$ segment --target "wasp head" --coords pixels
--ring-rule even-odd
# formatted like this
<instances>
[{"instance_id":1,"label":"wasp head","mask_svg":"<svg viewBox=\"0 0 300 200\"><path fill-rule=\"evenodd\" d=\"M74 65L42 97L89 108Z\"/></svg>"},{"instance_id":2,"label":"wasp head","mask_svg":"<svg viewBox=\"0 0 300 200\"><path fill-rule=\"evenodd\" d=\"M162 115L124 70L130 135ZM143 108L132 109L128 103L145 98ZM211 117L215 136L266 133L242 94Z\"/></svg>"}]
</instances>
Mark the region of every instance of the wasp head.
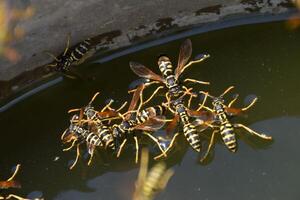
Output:
<instances>
[{"instance_id":1,"label":"wasp head","mask_svg":"<svg viewBox=\"0 0 300 200\"><path fill-rule=\"evenodd\" d=\"M222 108L224 104L224 100L223 97L219 96L221 97L214 97L212 103L212 104L216 110Z\"/></svg>"},{"instance_id":2,"label":"wasp head","mask_svg":"<svg viewBox=\"0 0 300 200\"><path fill-rule=\"evenodd\" d=\"M71 142L84 140L84 137L87 131L82 126L78 124L79 116L76 114L72 116L70 120L70 124L68 128L65 131L61 137L61 139L63 143L67 143Z\"/></svg>"}]
</instances>

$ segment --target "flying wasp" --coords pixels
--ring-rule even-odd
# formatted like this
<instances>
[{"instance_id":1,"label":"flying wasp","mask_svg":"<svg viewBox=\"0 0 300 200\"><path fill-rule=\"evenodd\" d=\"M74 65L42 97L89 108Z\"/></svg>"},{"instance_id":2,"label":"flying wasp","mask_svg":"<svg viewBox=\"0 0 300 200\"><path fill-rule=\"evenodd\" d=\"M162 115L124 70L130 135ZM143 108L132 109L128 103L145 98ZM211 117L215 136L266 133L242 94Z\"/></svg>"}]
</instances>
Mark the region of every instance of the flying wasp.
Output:
<instances>
[{"instance_id":1,"label":"flying wasp","mask_svg":"<svg viewBox=\"0 0 300 200\"><path fill-rule=\"evenodd\" d=\"M135 191L133 196L133 200L153 200L159 191L162 191L166 186L169 180L175 172L171 169L167 169L167 167L165 163L164 162L160 162L156 164L148 171L149 154L147 150L143 148L142 153L141 160L140 169L136 185Z\"/></svg>"},{"instance_id":2,"label":"flying wasp","mask_svg":"<svg viewBox=\"0 0 300 200\"><path fill-rule=\"evenodd\" d=\"M130 66L134 73L141 77L148 79L155 80L146 84L149 85L155 83L162 83L168 88L168 92L166 94L167 103L165 104L174 115L173 123L171 121L169 130L178 123L179 119L182 122L184 135L186 139L192 148L198 152L200 151L201 147L200 138L196 130L194 125L191 123L187 112L187 108L184 104L183 97L186 95L190 95L188 103L188 108L190 107L191 101L195 95L191 92L191 88L188 88L178 82L179 77L185 69L191 65L203 61L210 56L207 54L201 54L197 60L188 62L192 54L192 42L188 39L183 42L180 49L177 67L174 73L172 64L169 58L163 55L159 57L158 62L159 68L162 74L162 76L156 74L146 67L141 64L134 62L130 62ZM190 82L202 84L209 84L209 82L205 82L192 79L185 79L184 82ZM151 98L153 98L160 88L159 86L145 103L149 102Z\"/></svg>"},{"instance_id":3,"label":"flying wasp","mask_svg":"<svg viewBox=\"0 0 300 200\"><path fill-rule=\"evenodd\" d=\"M45 66L55 71L62 73L68 77L71 78L82 77L72 69L72 71L70 67L73 65L78 65L82 63L96 51L94 50L92 44L91 39L88 39L84 40L73 47L70 47L70 35L68 34L66 47L63 53L60 55L56 57L56 56L49 52L45 51L45 53L52 57L54 60L53 62Z\"/></svg>"},{"instance_id":4,"label":"flying wasp","mask_svg":"<svg viewBox=\"0 0 300 200\"><path fill-rule=\"evenodd\" d=\"M195 120L195 126L197 124L204 129L208 127L212 128L213 130L209 144L208 149L201 161L202 163L206 159L212 149L213 145L215 141L215 136L218 132L220 134L224 143L230 152L237 152L237 144L236 135L234 131L235 129L240 128L244 129L249 133L264 140L271 141L273 137L260 133L259 133L242 124L236 123L231 123L229 117L234 116L241 114L246 111L253 106L257 102L257 98L253 99L251 103L247 106L243 108L232 108L233 103L237 100L238 96L237 94L234 99L227 105L225 105L224 100L224 95L235 87L231 86L225 90L220 96L216 97L206 93L204 94L208 96L213 99L212 100L213 109L207 107L202 104L197 110L203 108L211 113L212 115L204 120L201 119Z\"/></svg>"}]
</instances>

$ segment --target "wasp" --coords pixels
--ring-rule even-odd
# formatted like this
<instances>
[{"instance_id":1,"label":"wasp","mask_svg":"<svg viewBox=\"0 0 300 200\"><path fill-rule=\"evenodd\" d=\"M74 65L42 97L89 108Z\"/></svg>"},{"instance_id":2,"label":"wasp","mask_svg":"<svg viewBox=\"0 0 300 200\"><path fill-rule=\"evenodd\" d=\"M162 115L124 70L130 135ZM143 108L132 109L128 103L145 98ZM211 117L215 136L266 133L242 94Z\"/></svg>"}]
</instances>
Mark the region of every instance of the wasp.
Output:
<instances>
[{"instance_id":1,"label":"wasp","mask_svg":"<svg viewBox=\"0 0 300 200\"><path fill-rule=\"evenodd\" d=\"M148 171L149 154L147 150L143 148L142 152L141 163L135 190L133 197L133 200L150 200L154 199L154 198L158 192L163 190L174 173L175 172L171 169L167 169L167 167L165 163L164 162L160 162L156 164Z\"/></svg>"},{"instance_id":2,"label":"wasp","mask_svg":"<svg viewBox=\"0 0 300 200\"><path fill-rule=\"evenodd\" d=\"M147 132L152 132L156 131L161 128L165 125L166 120L164 115L165 109L164 107L159 105L151 107L146 108L141 110L143 103L143 97L142 92L145 86L144 83L137 88L134 93L129 107L126 113L120 115L123 120L119 124L115 124L112 126L113 130L113 134L117 141L121 141L117 154L117 157L119 157L125 144L127 143L129 137L133 137L135 143L136 151L135 162L138 163L139 147L138 138L134 131L137 130L141 130L143 135L147 136L158 145L159 148L163 155L165 155L164 151L161 146L157 138L156 138ZM135 108L139 99L140 101L138 108L136 110Z\"/></svg>"},{"instance_id":3,"label":"wasp","mask_svg":"<svg viewBox=\"0 0 300 200\"><path fill-rule=\"evenodd\" d=\"M11 177L4 181L0 181L0 190L4 189L17 188L21 188L21 184L19 182L14 180L14 179L18 172L21 166L19 163L16 167L14 172ZM29 199L23 198L14 194L10 194L5 197L0 195L0 199L10 199L12 198L20 200L31 200ZM42 200L40 199L34 199L37 200Z\"/></svg>"},{"instance_id":4,"label":"wasp","mask_svg":"<svg viewBox=\"0 0 300 200\"><path fill-rule=\"evenodd\" d=\"M68 34L66 47L63 53L57 57L51 53L46 51L45 53L52 57L55 61L50 64L46 65L46 66L55 71L60 72L67 76L71 78L76 78L72 75L74 74L74 75L78 76L77 72L76 75L73 69L72 72L70 68L73 65L78 65L82 63L95 52L94 51L92 44L91 39L86 39L74 46L74 47L70 48L70 35Z\"/></svg>"},{"instance_id":5,"label":"wasp","mask_svg":"<svg viewBox=\"0 0 300 200\"><path fill-rule=\"evenodd\" d=\"M162 76L156 74L146 67L141 64L134 62L130 62L130 66L134 73L143 78L155 80L146 84L149 85L155 83L163 83L168 90L166 94L167 103L166 104L171 112L175 114L173 122L171 125L176 125L179 120L182 122L184 135L186 139L192 148L198 152L200 151L201 146L200 142L200 138L193 124L191 124L187 111L187 109L184 104L183 98L181 98L187 94L191 96L188 102L188 107L190 107L191 101L195 95L190 92L191 88L187 89L184 85L180 84L178 80L183 71L191 65L202 61L208 58L210 54L201 54L197 60L188 62L192 54L192 42L188 39L183 42L180 49L177 67L174 73L172 64L170 60L167 56L163 55L159 57L158 61L158 65L161 72ZM190 82L202 84L209 84L209 82L205 82L192 79L185 79L184 82ZM145 103L149 101L157 93L160 88L157 88L149 99Z\"/></svg>"},{"instance_id":6,"label":"wasp","mask_svg":"<svg viewBox=\"0 0 300 200\"><path fill-rule=\"evenodd\" d=\"M238 99L238 94L227 106L224 102L224 95L234 88L234 86L231 86L225 90L220 96L216 97L211 95L207 93L205 95L209 96L212 100L212 104L213 108L206 107L202 104L198 109L199 110L203 108L210 112L212 115L205 120L196 120L199 125L204 129L208 127L212 128L213 130L209 144L208 149L201 161L202 163L206 159L210 152L214 143L216 133L220 134L224 143L229 151L233 152L237 152L237 142L236 138L235 129L240 128L244 129L252 135L268 141L272 140L272 137L266 135L262 133L259 133L242 124L236 123L230 123L230 117L238 115L246 111L253 106L256 102L258 98L254 98L251 103L247 106L243 108L232 108L233 103Z\"/></svg>"},{"instance_id":7,"label":"wasp","mask_svg":"<svg viewBox=\"0 0 300 200\"><path fill-rule=\"evenodd\" d=\"M90 101L87 106L77 109L72 109L67 112L71 113L76 111L80 111L79 115L77 114L73 115L70 121L70 125L68 129L62 134L61 139L64 143L68 143L72 142L71 146L63 150L66 151L72 149L77 142L77 155L75 161L70 168L71 169L75 166L78 160L80 154L79 147L83 142L86 142L90 158L88 162L89 166L91 162L94 154L94 151L97 146L112 150L116 150L114 139L110 127L104 124L103 121L109 121L116 117L118 112L125 106L127 102L126 102L117 110L113 110L110 106L113 101L111 101L100 111L96 111L92 105L92 103L99 94L99 92L97 92Z\"/></svg>"}]
</instances>

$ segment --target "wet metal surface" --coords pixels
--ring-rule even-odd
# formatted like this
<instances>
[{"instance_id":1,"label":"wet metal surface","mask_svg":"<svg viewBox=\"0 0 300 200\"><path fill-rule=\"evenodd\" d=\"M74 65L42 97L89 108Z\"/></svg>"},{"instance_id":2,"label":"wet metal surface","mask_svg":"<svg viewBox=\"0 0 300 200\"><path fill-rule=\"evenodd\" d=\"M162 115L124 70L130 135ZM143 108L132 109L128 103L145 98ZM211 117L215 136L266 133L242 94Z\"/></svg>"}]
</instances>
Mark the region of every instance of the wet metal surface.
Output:
<instances>
[{"instance_id":1,"label":"wet metal surface","mask_svg":"<svg viewBox=\"0 0 300 200\"><path fill-rule=\"evenodd\" d=\"M300 198L300 194L297 183L300 177L298 170L300 164L298 142L300 138L300 101L298 77L300 73L300 33L299 29L292 32L287 31L285 23L278 22L265 24L243 26L205 33L190 37L193 44L193 56L202 53L208 53L212 56L204 62L193 66L184 72L183 76L211 82L211 86L200 88L218 94L231 85L237 86L231 94L240 93L240 98L236 105L241 106L249 99L249 95L256 95L260 99L245 117L240 117L235 120L247 125L256 130L274 136L274 143L268 144L240 132L239 151L233 155L220 142L216 145L213 159L206 167L197 163L198 155L191 150L186 148L186 144L181 140L177 149L168 159L168 164L174 168L175 172L166 189L157 199L173 200L192 199L226 200L279 199L292 200ZM87 81L80 81L67 79L17 104L0 115L1 133L0 160L1 172L5 178L10 172L11 166L21 162L22 168L17 178L23 185L22 190L13 190L17 194L25 196L33 191L42 191L45 198L59 200L68 199L129 200L133 192L138 166L134 164L134 148L128 148L120 159L114 159L102 152L97 155L91 167L87 166L83 156L74 170L69 171L68 164L75 156L75 152L63 152L59 137L68 124L69 117L67 110L85 105L96 91L101 91L94 104L101 107L108 98L116 99L119 105L130 98L127 94L128 85L137 78L128 66L129 61L139 61L158 73L156 58L161 53L168 53L175 64L182 39L123 56L101 64L93 63L83 65L78 68L86 77L93 77Z\"/></svg>"}]
</instances>

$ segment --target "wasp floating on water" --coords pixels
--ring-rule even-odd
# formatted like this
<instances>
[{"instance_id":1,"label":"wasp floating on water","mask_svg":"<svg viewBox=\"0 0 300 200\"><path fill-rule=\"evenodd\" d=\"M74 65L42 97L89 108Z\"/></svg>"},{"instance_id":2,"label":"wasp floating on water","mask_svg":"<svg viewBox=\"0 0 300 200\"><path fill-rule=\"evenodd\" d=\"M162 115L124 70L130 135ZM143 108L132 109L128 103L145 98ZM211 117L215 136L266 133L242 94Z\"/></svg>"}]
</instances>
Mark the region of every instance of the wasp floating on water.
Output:
<instances>
[{"instance_id":1,"label":"wasp floating on water","mask_svg":"<svg viewBox=\"0 0 300 200\"><path fill-rule=\"evenodd\" d=\"M268 141L272 140L272 137L266 135L262 133L259 133L242 124L238 123L230 123L229 117L238 115L246 111L253 106L257 102L257 98L253 99L251 103L247 107L241 108L232 108L233 103L238 99L238 95L227 105L225 105L224 100L224 95L235 87L231 86L225 90L220 96L216 97L211 95L207 93L205 94L212 98L212 103L213 107L212 109L203 105L200 106L212 113L211 118L206 121L200 120L199 126L200 124L203 128L209 127L213 129L208 149L205 155L201 160L201 161L205 160L212 148L215 141L215 136L218 132L220 134L224 143L228 149L232 152L237 152L237 142L236 138L235 129L239 128L243 129L252 135Z\"/></svg>"},{"instance_id":2,"label":"wasp floating on water","mask_svg":"<svg viewBox=\"0 0 300 200\"><path fill-rule=\"evenodd\" d=\"M133 132L136 131L142 131L141 135L142 134L147 136L153 141L154 141L159 148L163 155L165 155L164 151L159 142L157 138L152 135L151 132L155 132L163 127L166 121L164 114L165 112L165 108L159 105L151 107L146 108L141 110L143 104L143 97L142 93L145 85L141 84L135 91L131 102L127 112L119 115L123 118L121 123L113 125L113 133L116 138L122 141L117 154L117 157L119 157L121 152L129 137L133 137L135 142L136 150L136 155L135 162L138 163L139 146L138 139L138 135ZM135 109L138 101L140 101L139 105L137 109Z\"/></svg>"},{"instance_id":3,"label":"wasp floating on water","mask_svg":"<svg viewBox=\"0 0 300 200\"><path fill-rule=\"evenodd\" d=\"M71 143L70 147L64 149L64 151L68 151L72 149L76 144L77 150L77 155L75 161L70 168L71 169L75 166L77 162L80 155L80 145L85 142L87 146L90 157L88 164L90 164L92 160L94 153L95 148L99 147L103 148L107 150L116 150L114 139L111 132L110 128L104 124L104 121L108 121L114 118L118 118L117 114L126 104L122 105L117 111L111 108L109 103L100 111L96 111L92 105L92 103L99 94L100 93L96 93L90 101L87 106L77 109L73 109L69 110L69 113L79 111L79 115L75 114L71 117L70 124L69 128L65 130L61 137L62 143Z\"/></svg>"},{"instance_id":4,"label":"wasp floating on water","mask_svg":"<svg viewBox=\"0 0 300 200\"><path fill-rule=\"evenodd\" d=\"M161 72L162 76L156 74L146 67L141 64L134 62L130 62L130 66L134 73L141 77L154 80L146 85L150 85L156 83L163 83L168 90L165 96L168 103L165 104L174 115L173 123L172 121L168 130L172 130L176 126L179 120L183 125L183 132L185 137L187 141L193 149L199 152L201 148L201 144L199 135L196 130L194 125L190 121L187 108L190 107L191 101L195 95L190 92L192 88L188 88L182 84L179 83L179 78L183 71L193 64L200 62L208 58L210 54L202 54L202 56L199 56L197 60L188 62L192 54L192 42L188 39L183 42L180 49L177 67L174 73L172 64L169 58L164 55L159 57L158 61L158 65ZM209 82L205 82L187 78L183 82L189 82L203 84L209 84ZM158 91L164 87L158 87L151 96L145 103L149 101L153 98ZM183 98L186 95L190 95L187 107L186 108ZM178 136L176 133L174 137Z\"/></svg>"}]
</instances>

